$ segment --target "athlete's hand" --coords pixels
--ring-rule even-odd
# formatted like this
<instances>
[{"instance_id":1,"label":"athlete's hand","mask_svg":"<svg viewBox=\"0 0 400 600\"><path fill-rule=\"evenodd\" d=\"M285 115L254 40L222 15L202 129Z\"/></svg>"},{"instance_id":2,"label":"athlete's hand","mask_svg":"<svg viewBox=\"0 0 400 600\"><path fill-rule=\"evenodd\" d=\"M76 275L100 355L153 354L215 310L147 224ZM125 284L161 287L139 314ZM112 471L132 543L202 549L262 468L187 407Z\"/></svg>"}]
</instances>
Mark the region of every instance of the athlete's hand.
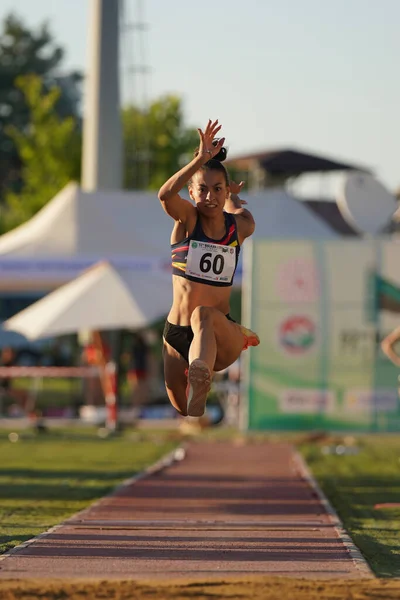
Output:
<instances>
[{"instance_id":1,"label":"athlete's hand","mask_svg":"<svg viewBox=\"0 0 400 600\"><path fill-rule=\"evenodd\" d=\"M213 122L209 120L204 132L199 128L198 131L200 139L199 154L203 156L208 160L209 160L218 154L225 141L225 138L221 138L214 146L213 141L216 135L220 130L222 126L218 124L218 120Z\"/></svg>"},{"instance_id":2,"label":"athlete's hand","mask_svg":"<svg viewBox=\"0 0 400 600\"><path fill-rule=\"evenodd\" d=\"M231 194L238 195L239 195L243 187L245 182L243 181L242 180L239 184L234 182L235 181L230 181L229 186ZM242 199L242 203L247 204L247 202L243 200Z\"/></svg>"},{"instance_id":3,"label":"athlete's hand","mask_svg":"<svg viewBox=\"0 0 400 600\"><path fill-rule=\"evenodd\" d=\"M230 199L231 203L236 207L234 208L240 208L248 203L244 200L239 197L239 194L242 189L245 182L243 181L242 181L238 184L232 181L231 180L229 185L230 193Z\"/></svg>"}]
</instances>

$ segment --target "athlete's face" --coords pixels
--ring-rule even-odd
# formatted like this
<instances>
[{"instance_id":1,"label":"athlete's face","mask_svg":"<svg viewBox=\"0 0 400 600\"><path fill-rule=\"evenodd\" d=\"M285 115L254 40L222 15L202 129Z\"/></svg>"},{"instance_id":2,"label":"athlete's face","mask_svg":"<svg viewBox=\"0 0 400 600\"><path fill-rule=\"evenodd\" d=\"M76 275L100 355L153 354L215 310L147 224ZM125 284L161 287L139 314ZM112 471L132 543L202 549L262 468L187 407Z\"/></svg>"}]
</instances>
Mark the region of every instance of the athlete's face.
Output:
<instances>
[{"instance_id":1,"label":"athlete's face","mask_svg":"<svg viewBox=\"0 0 400 600\"><path fill-rule=\"evenodd\" d=\"M222 211L226 200L229 196L229 188L226 184L225 178L222 172L214 170L200 170L194 174L189 190L190 197L194 200L199 210L204 214L211 214L215 211Z\"/></svg>"}]
</instances>

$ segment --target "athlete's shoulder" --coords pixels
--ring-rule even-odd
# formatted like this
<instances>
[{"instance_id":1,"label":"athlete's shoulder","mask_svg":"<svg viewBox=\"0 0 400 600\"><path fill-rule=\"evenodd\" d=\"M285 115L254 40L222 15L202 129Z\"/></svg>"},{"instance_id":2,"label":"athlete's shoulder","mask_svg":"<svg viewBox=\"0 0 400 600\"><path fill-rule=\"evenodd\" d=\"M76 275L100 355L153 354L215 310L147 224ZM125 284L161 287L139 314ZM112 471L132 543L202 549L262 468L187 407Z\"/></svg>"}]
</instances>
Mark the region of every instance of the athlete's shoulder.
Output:
<instances>
[{"instance_id":1,"label":"athlete's shoulder","mask_svg":"<svg viewBox=\"0 0 400 600\"><path fill-rule=\"evenodd\" d=\"M196 209L192 203L188 199L182 198L179 194L175 194L167 199L163 196L159 194L159 199L164 210L171 218L182 223L186 223L189 219L193 218Z\"/></svg>"},{"instance_id":2,"label":"athlete's shoulder","mask_svg":"<svg viewBox=\"0 0 400 600\"><path fill-rule=\"evenodd\" d=\"M255 223L254 219L249 211L246 211L246 213L237 213L233 215L235 219L238 235L241 240L242 241L253 234L255 230Z\"/></svg>"}]
</instances>

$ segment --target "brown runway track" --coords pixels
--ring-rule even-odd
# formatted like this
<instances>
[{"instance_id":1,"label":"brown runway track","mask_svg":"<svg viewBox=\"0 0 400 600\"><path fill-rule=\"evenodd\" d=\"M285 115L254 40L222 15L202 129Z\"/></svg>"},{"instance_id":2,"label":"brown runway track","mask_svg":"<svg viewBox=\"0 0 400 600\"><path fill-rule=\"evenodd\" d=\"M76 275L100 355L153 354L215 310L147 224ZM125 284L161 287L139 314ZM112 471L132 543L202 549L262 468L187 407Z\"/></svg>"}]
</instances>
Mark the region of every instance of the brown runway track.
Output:
<instances>
[{"instance_id":1,"label":"brown runway track","mask_svg":"<svg viewBox=\"0 0 400 600\"><path fill-rule=\"evenodd\" d=\"M334 522L308 480L302 475L292 446L282 443L250 443L239 445L228 442L193 442L188 445L185 459L125 485L79 514L5 557L0 563L0 578L38 578L153 579L213 577L255 574L321 578L363 578L371 576L364 563L352 554L339 536Z\"/></svg>"}]
</instances>

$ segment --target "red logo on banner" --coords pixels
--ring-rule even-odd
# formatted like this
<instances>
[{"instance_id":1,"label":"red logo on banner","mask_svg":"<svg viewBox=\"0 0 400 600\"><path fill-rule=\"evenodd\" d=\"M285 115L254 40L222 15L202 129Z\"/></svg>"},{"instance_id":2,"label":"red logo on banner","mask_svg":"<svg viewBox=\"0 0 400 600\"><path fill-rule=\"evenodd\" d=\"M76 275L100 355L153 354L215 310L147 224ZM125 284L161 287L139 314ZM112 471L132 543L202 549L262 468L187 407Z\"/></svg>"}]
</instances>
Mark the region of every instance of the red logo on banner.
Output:
<instances>
[{"instance_id":1,"label":"red logo on banner","mask_svg":"<svg viewBox=\"0 0 400 600\"><path fill-rule=\"evenodd\" d=\"M306 352L314 345L316 334L316 329L315 325L311 319L305 316L294 316L287 319L280 325L279 332L279 339L281 344L288 353L295 354L301 354Z\"/></svg>"}]
</instances>

